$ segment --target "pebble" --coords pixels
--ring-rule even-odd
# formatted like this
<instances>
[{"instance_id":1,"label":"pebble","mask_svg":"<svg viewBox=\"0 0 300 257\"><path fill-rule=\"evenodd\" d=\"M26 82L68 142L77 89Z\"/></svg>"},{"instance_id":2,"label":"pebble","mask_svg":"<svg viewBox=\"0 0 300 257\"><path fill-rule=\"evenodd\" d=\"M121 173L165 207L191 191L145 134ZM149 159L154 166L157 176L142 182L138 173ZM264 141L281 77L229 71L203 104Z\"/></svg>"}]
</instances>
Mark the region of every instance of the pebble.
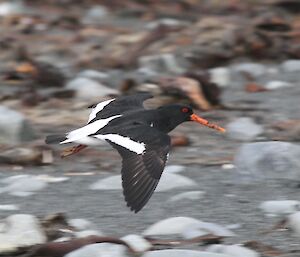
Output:
<instances>
[{"instance_id":1,"label":"pebble","mask_svg":"<svg viewBox=\"0 0 300 257\"><path fill-rule=\"evenodd\" d=\"M300 60L294 59L296 60L288 60L284 61L281 65L282 70L285 72L299 72L300 70Z\"/></svg>"},{"instance_id":2,"label":"pebble","mask_svg":"<svg viewBox=\"0 0 300 257\"><path fill-rule=\"evenodd\" d=\"M269 90L274 90L282 88L291 87L293 86L293 84L288 82L276 80L277 81L271 81L267 82L265 86L263 87Z\"/></svg>"},{"instance_id":3,"label":"pebble","mask_svg":"<svg viewBox=\"0 0 300 257\"><path fill-rule=\"evenodd\" d=\"M166 18L161 18L163 19L156 20L148 23L146 26L147 29L155 29L160 26L175 27L181 27L189 25L189 23L185 21L181 21L176 19Z\"/></svg>"},{"instance_id":4,"label":"pebble","mask_svg":"<svg viewBox=\"0 0 300 257\"><path fill-rule=\"evenodd\" d=\"M208 252L192 250L174 249L169 249L165 250L157 250L148 252L141 256L144 257L234 257L232 256L223 254ZM238 256L241 257L245 257L243 256Z\"/></svg>"},{"instance_id":5,"label":"pebble","mask_svg":"<svg viewBox=\"0 0 300 257\"><path fill-rule=\"evenodd\" d=\"M261 210L269 216L273 216L289 214L294 213L300 210L300 202L295 200L279 200L275 201L266 201L261 203L259 207Z\"/></svg>"},{"instance_id":6,"label":"pebble","mask_svg":"<svg viewBox=\"0 0 300 257\"><path fill-rule=\"evenodd\" d=\"M32 192L38 191L44 189L47 185L48 184L44 181L39 179L35 176L29 175L19 175L15 176L9 177L0 181L3 183L8 185L6 186L5 186L0 189L0 193L4 193L4 192L17 196L28 196L32 194L34 193Z\"/></svg>"},{"instance_id":7,"label":"pebble","mask_svg":"<svg viewBox=\"0 0 300 257\"><path fill-rule=\"evenodd\" d=\"M196 200L200 199L204 196L205 192L203 191L190 191L188 192L184 192L173 196L168 200L172 202L186 200Z\"/></svg>"},{"instance_id":8,"label":"pebble","mask_svg":"<svg viewBox=\"0 0 300 257\"><path fill-rule=\"evenodd\" d=\"M35 134L36 134L34 130L28 121L24 116L24 115L18 112L8 108L4 106L0 106L0 144L6 144L11 145L18 144L24 142L30 141L36 138Z\"/></svg>"},{"instance_id":9,"label":"pebble","mask_svg":"<svg viewBox=\"0 0 300 257\"><path fill-rule=\"evenodd\" d=\"M221 87L226 87L230 85L231 81L231 76L229 68L223 67L218 67L209 70L210 76L210 81L216 84Z\"/></svg>"},{"instance_id":10,"label":"pebble","mask_svg":"<svg viewBox=\"0 0 300 257\"><path fill-rule=\"evenodd\" d=\"M224 237L230 237L237 236L231 230L224 226L222 226L218 224L206 222L199 221L198 224L195 224L187 226L181 234L185 239L190 239L209 234L213 234L217 236Z\"/></svg>"},{"instance_id":11,"label":"pebble","mask_svg":"<svg viewBox=\"0 0 300 257\"><path fill-rule=\"evenodd\" d=\"M75 90L76 94L76 97L80 98L80 99L92 101L90 100L94 99L98 99L105 96L112 94L113 95L118 94L118 90L112 89L92 79L82 77L78 77L68 82L66 86L67 89Z\"/></svg>"},{"instance_id":12,"label":"pebble","mask_svg":"<svg viewBox=\"0 0 300 257\"><path fill-rule=\"evenodd\" d=\"M253 140L264 131L262 126L255 123L252 118L247 117L243 117L235 120L229 123L226 127L226 134L229 138L242 141L249 141Z\"/></svg>"},{"instance_id":13,"label":"pebble","mask_svg":"<svg viewBox=\"0 0 300 257\"><path fill-rule=\"evenodd\" d=\"M241 146L234 159L234 163L238 172L239 176L235 176L239 183L245 182L249 183L271 179L289 179L299 181L300 165L300 146L286 142L274 141L269 142L264 142L248 143Z\"/></svg>"},{"instance_id":14,"label":"pebble","mask_svg":"<svg viewBox=\"0 0 300 257\"><path fill-rule=\"evenodd\" d=\"M121 238L121 240L125 241L134 251L140 253L145 252L151 249L152 248L152 244L148 241L139 235L131 234L129 235L127 235Z\"/></svg>"},{"instance_id":15,"label":"pebble","mask_svg":"<svg viewBox=\"0 0 300 257\"><path fill-rule=\"evenodd\" d=\"M0 16L6 16L20 14L24 12L25 11L23 2L21 1L8 1L4 2L1 2L0 5Z\"/></svg>"},{"instance_id":16,"label":"pebble","mask_svg":"<svg viewBox=\"0 0 300 257\"><path fill-rule=\"evenodd\" d=\"M0 236L0 253L16 250L18 247L27 246L44 243L46 242L46 236L43 231L40 225L38 220L35 216L26 214L17 214L7 217L4 221L4 223L0 224L1 229Z\"/></svg>"},{"instance_id":17,"label":"pebble","mask_svg":"<svg viewBox=\"0 0 300 257\"><path fill-rule=\"evenodd\" d=\"M250 249L243 246L237 245L229 245L215 244L217 245L212 245L207 248L206 250L211 252L223 254L233 257L258 257L261 255L255 251Z\"/></svg>"},{"instance_id":18,"label":"pebble","mask_svg":"<svg viewBox=\"0 0 300 257\"><path fill-rule=\"evenodd\" d=\"M86 24L96 24L102 21L107 17L109 13L108 9L104 6L100 5L93 5L93 7L89 9L85 15L84 15L83 19L83 23Z\"/></svg>"},{"instance_id":19,"label":"pebble","mask_svg":"<svg viewBox=\"0 0 300 257\"><path fill-rule=\"evenodd\" d=\"M90 79L100 81L104 81L102 80L106 81L109 77L109 75L107 73L98 71L96 70L86 70L79 72L77 75L77 77L81 77Z\"/></svg>"},{"instance_id":20,"label":"pebble","mask_svg":"<svg viewBox=\"0 0 300 257\"><path fill-rule=\"evenodd\" d=\"M19 210L19 207L17 205L9 204L2 204L4 205L0 205L0 210L3 211L10 211Z\"/></svg>"},{"instance_id":21,"label":"pebble","mask_svg":"<svg viewBox=\"0 0 300 257\"><path fill-rule=\"evenodd\" d=\"M107 243L103 243L99 244L93 244L87 245L69 253L63 257L127 257L126 251L126 247L122 245L113 244Z\"/></svg>"},{"instance_id":22,"label":"pebble","mask_svg":"<svg viewBox=\"0 0 300 257\"><path fill-rule=\"evenodd\" d=\"M87 230L79 231L74 233L77 238L82 238L95 235L96 236L103 236L105 235L101 232L97 230L94 230L90 229L92 230Z\"/></svg>"},{"instance_id":23,"label":"pebble","mask_svg":"<svg viewBox=\"0 0 300 257\"><path fill-rule=\"evenodd\" d=\"M168 235L181 234L187 227L194 226L198 224L201 224L201 221L194 218L188 217L172 217L157 222L152 225L143 232L144 237L145 236L158 235Z\"/></svg>"},{"instance_id":24,"label":"pebble","mask_svg":"<svg viewBox=\"0 0 300 257\"><path fill-rule=\"evenodd\" d=\"M167 165L164 170L164 173L177 173L182 172L186 170L186 167L181 165Z\"/></svg>"},{"instance_id":25,"label":"pebble","mask_svg":"<svg viewBox=\"0 0 300 257\"><path fill-rule=\"evenodd\" d=\"M197 185L194 181L186 177L177 174L169 173L163 173L159 182L158 186L155 191L158 192L163 192L168 191L179 188L193 187ZM122 184L121 175L115 175L100 180L96 182L89 186L89 189L94 190L122 190ZM172 183L169 182L172 181Z\"/></svg>"},{"instance_id":26,"label":"pebble","mask_svg":"<svg viewBox=\"0 0 300 257\"><path fill-rule=\"evenodd\" d=\"M232 67L233 71L241 73L246 73L256 78L259 77L263 75L267 72L267 68L264 65L256 63L243 63L235 65Z\"/></svg>"},{"instance_id":27,"label":"pebble","mask_svg":"<svg viewBox=\"0 0 300 257\"><path fill-rule=\"evenodd\" d=\"M73 227L77 230L80 231L84 230L91 229L93 228L93 224L89 220L77 218L78 219L72 219L68 220L68 224Z\"/></svg>"},{"instance_id":28,"label":"pebble","mask_svg":"<svg viewBox=\"0 0 300 257\"><path fill-rule=\"evenodd\" d=\"M300 212L295 212L297 213L290 214L288 217L288 224L287 222L288 227L294 231L297 236L300 236Z\"/></svg>"}]
</instances>

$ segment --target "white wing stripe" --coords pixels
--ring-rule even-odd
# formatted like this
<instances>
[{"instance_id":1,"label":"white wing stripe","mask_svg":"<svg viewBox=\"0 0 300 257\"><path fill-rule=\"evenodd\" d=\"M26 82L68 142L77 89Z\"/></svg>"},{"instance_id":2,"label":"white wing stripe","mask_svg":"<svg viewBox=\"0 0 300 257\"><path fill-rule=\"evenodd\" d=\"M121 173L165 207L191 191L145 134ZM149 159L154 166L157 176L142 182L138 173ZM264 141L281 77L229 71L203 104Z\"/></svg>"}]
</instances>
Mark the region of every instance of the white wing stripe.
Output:
<instances>
[{"instance_id":1,"label":"white wing stripe","mask_svg":"<svg viewBox=\"0 0 300 257\"><path fill-rule=\"evenodd\" d=\"M88 136L95 133L99 130L106 126L110 121L114 119L123 116L121 115L117 115L104 119L98 120L81 128L74 130L67 134L67 139L59 143L61 144L73 142L80 139Z\"/></svg>"},{"instance_id":2,"label":"white wing stripe","mask_svg":"<svg viewBox=\"0 0 300 257\"><path fill-rule=\"evenodd\" d=\"M104 135L97 135L93 136L95 137L102 140L108 140L129 150L138 154L142 154L146 150L145 145L143 142L137 142L133 140L128 137L126 137L116 134L106 134Z\"/></svg>"},{"instance_id":3,"label":"white wing stripe","mask_svg":"<svg viewBox=\"0 0 300 257\"><path fill-rule=\"evenodd\" d=\"M116 99L111 99L106 101L105 101L97 104L95 108L93 108L93 109L89 116L88 121L89 122L94 119L99 112L103 110L105 106L106 106L110 103Z\"/></svg>"}]
</instances>

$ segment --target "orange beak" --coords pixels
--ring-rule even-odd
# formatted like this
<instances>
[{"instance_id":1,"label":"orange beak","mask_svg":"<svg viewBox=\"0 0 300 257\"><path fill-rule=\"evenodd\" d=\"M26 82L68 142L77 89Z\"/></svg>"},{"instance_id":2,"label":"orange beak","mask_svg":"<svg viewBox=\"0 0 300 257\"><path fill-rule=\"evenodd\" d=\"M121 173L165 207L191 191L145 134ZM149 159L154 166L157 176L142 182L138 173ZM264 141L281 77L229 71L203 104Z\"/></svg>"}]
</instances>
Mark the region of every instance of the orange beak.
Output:
<instances>
[{"instance_id":1,"label":"orange beak","mask_svg":"<svg viewBox=\"0 0 300 257\"><path fill-rule=\"evenodd\" d=\"M213 129L217 130L221 132L225 132L225 129L215 124L210 123L206 120L200 117L195 114L190 115L191 121L194 121L201 124Z\"/></svg>"}]
</instances>

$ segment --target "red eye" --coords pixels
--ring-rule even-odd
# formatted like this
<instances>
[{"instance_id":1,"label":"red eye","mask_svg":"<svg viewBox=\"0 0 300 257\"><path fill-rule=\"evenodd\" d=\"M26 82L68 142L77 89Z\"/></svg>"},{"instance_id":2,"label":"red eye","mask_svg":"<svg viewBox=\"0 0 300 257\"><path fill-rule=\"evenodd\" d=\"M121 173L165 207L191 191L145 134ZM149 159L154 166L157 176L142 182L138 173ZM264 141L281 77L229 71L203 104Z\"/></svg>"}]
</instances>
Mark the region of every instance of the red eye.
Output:
<instances>
[{"instance_id":1,"label":"red eye","mask_svg":"<svg viewBox=\"0 0 300 257\"><path fill-rule=\"evenodd\" d=\"M180 110L184 113L188 113L189 111L190 110L186 107L184 107Z\"/></svg>"}]
</instances>

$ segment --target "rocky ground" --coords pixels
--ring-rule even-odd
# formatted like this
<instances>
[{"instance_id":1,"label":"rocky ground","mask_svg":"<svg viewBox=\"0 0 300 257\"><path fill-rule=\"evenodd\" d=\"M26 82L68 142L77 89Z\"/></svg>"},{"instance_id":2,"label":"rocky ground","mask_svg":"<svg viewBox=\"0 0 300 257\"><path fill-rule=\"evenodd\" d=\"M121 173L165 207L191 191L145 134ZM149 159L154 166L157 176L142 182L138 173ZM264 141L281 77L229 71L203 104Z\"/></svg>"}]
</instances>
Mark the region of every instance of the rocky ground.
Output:
<instances>
[{"instance_id":1,"label":"rocky ground","mask_svg":"<svg viewBox=\"0 0 300 257\"><path fill-rule=\"evenodd\" d=\"M300 156L300 114L299 1L176 1L162 3L158 1L81 1L72 4L68 1L28 1L0 1L1 50L0 79L0 216L0 256L131 256L138 253L145 257L175 256L225 257L232 256L299 256L300 215L299 188ZM108 144L96 149L91 148L64 159L59 158L61 147L44 145L44 137L49 134L65 132L78 127L86 122L90 104L115 96L147 90L156 96L145 104L150 108L172 102L183 102L191 104L199 115L226 128L225 135L187 122L171 133L173 146L169 161L157 191L143 210L137 214L131 213L124 203L120 181L121 160ZM65 243L48 244L65 240Z\"/></svg>"}]
</instances>

